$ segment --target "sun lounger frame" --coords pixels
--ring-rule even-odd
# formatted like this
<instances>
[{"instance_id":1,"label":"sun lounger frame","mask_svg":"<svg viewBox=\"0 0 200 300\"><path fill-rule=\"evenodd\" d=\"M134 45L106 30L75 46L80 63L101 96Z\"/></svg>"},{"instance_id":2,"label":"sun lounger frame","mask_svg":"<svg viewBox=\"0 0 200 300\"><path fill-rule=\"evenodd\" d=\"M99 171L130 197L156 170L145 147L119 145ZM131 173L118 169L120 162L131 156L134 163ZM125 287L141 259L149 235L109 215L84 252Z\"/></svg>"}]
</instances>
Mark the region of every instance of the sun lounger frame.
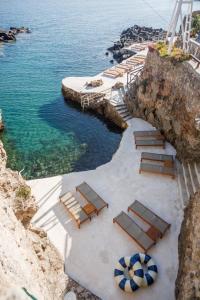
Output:
<instances>
[{"instance_id":1,"label":"sun lounger frame","mask_svg":"<svg viewBox=\"0 0 200 300\"><path fill-rule=\"evenodd\" d=\"M151 238L148 234L141 229L138 224L137 225L131 217L124 212L122 211L118 216L113 219L113 223L117 223L120 227L122 229L139 245L143 250L146 253L152 246L156 244L157 243L153 240ZM140 229L143 234L147 236L150 240L152 240L152 241L151 245L147 248L146 248L134 237L128 232L127 231L118 220L118 219L122 214L127 218L130 220L131 220L132 224L134 224L135 227Z\"/></svg>"},{"instance_id":2,"label":"sun lounger frame","mask_svg":"<svg viewBox=\"0 0 200 300\"><path fill-rule=\"evenodd\" d=\"M150 173L158 175L169 176L173 179L175 179L175 168L173 167L174 168L169 167L161 166L153 164L144 163L140 163L140 167L139 172L140 174L144 172L145 173Z\"/></svg>"},{"instance_id":3,"label":"sun lounger frame","mask_svg":"<svg viewBox=\"0 0 200 300\"><path fill-rule=\"evenodd\" d=\"M157 230L158 230L160 234L160 238L162 238L168 229L170 228L171 224L168 223L156 214L155 213L140 202L137 200L135 200L128 208L128 212L130 211L137 215L139 217L145 222L149 225L153 227ZM134 208L134 204L139 204L140 207L147 212L150 212L155 218L162 222L166 224L166 226L164 230L162 230L152 222L148 220L147 219L147 218L136 210Z\"/></svg>"},{"instance_id":4,"label":"sun lounger frame","mask_svg":"<svg viewBox=\"0 0 200 300\"><path fill-rule=\"evenodd\" d=\"M154 139L145 139L147 140L143 139L142 140L140 139L135 139L135 145L136 149L139 147L163 147L161 148L165 149L165 141L161 139L162 140Z\"/></svg>"},{"instance_id":5,"label":"sun lounger frame","mask_svg":"<svg viewBox=\"0 0 200 300\"><path fill-rule=\"evenodd\" d=\"M60 204L61 202L62 204L63 205L65 209L75 221L76 222L79 229L80 229L81 224L82 224L87 221L90 220L91 222L91 217L86 214L80 204L79 204L80 206L80 208L85 215L86 216L87 216L82 222L80 219L76 219L73 213L69 210L65 204L61 199L62 197L68 193L70 192L67 192L63 194L59 197ZM77 203L79 203L76 199L75 196L73 196L75 199Z\"/></svg>"},{"instance_id":6,"label":"sun lounger frame","mask_svg":"<svg viewBox=\"0 0 200 300\"><path fill-rule=\"evenodd\" d=\"M90 185L85 182L83 182L83 183L76 187L76 191L78 191L86 200L88 202L94 205L92 206L95 206L97 215L98 215L101 210L106 207L108 208L109 206L109 204L102 199L91 187ZM81 185L85 185L84 184L88 187L87 188L94 193L95 193L99 200L101 200L102 204L102 206L100 208L96 207L94 202L90 199L87 196L80 188Z\"/></svg>"}]
</instances>

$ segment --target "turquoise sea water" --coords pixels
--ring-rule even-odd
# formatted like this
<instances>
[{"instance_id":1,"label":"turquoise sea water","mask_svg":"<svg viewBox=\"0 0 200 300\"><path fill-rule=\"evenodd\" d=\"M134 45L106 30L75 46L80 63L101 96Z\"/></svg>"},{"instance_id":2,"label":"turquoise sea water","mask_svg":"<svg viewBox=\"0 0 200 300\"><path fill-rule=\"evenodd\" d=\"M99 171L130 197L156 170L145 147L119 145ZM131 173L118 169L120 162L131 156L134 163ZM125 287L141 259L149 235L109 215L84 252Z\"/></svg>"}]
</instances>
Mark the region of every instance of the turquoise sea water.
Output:
<instances>
[{"instance_id":1,"label":"turquoise sea water","mask_svg":"<svg viewBox=\"0 0 200 300\"><path fill-rule=\"evenodd\" d=\"M16 43L0 45L0 106L3 110L6 130L0 137L3 141L9 157L8 166L19 171L24 168L23 175L27 178L34 178L55 175L75 171L91 169L109 161L118 147L121 137L121 131L104 120L88 113L84 113L77 107L64 101L61 92L61 80L67 76L75 76L94 75L108 67L110 58L104 55L106 48L111 45L112 41L117 39L121 31L129 26L134 24L147 25L166 28L172 9L173 0L160 1L156 0L147 0L154 9L145 4L146 0L126 0L122 1L116 0L75 0L71 1L67 0L0 0L0 28L7 28L11 26L25 26L31 28L32 33L18 35Z\"/></svg>"}]
</instances>

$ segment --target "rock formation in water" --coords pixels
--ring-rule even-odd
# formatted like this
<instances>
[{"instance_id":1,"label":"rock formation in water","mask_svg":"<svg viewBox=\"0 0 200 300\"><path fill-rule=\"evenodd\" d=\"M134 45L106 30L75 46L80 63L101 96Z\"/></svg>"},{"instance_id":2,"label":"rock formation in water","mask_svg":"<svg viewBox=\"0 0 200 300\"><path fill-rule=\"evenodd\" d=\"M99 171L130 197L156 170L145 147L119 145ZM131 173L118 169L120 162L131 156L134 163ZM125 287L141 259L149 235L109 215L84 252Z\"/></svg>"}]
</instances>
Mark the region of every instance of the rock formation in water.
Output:
<instances>
[{"instance_id":1,"label":"rock formation in water","mask_svg":"<svg viewBox=\"0 0 200 300\"><path fill-rule=\"evenodd\" d=\"M154 126L163 130L167 140L175 146L179 158L187 160L200 160L200 88L200 75L187 61L183 62L176 62L169 57L160 57L156 49L148 52L148 54L145 66L140 77L130 87L129 93L125 100L130 112L136 117L140 117L149 122Z\"/></svg>"},{"instance_id":2,"label":"rock formation in water","mask_svg":"<svg viewBox=\"0 0 200 300\"><path fill-rule=\"evenodd\" d=\"M0 234L1 238L0 245L0 299L4 300L9 299L30 299L22 288L39 300L63 299L62 296L66 288L67 283L67 279L63 269L63 262L57 251L48 239L46 234L43 230L33 227L29 222L38 209L34 199L31 195L30 190L23 179L18 173L6 168L6 154L0 142Z\"/></svg>"},{"instance_id":3,"label":"rock formation in water","mask_svg":"<svg viewBox=\"0 0 200 300\"><path fill-rule=\"evenodd\" d=\"M10 27L10 29L8 30L0 29L0 42L5 42L16 41L16 35L20 33L31 33L30 29L29 28L21 27Z\"/></svg>"},{"instance_id":4,"label":"rock formation in water","mask_svg":"<svg viewBox=\"0 0 200 300\"><path fill-rule=\"evenodd\" d=\"M175 147L180 160L200 161L200 74L187 62L175 62L171 57L160 57L159 53L152 49L148 54L144 69L139 78L133 83L130 86L129 92L125 100L129 109L133 116L142 118L163 131L168 141L172 143ZM200 299L200 227L199 223L200 211L200 191L197 191L195 195L190 200L187 208L186 208L179 238L179 269L176 284L176 300L189 300Z\"/></svg>"},{"instance_id":5,"label":"rock formation in water","mask_svg":"<svg viewBox=\"0 0 200 300\"><path fill-rule=\"evenodd\" d=\"M119 63L128 58L134 54L122 48L129 45L133 43L148 41L161 40L165 38L166 32L162 28L158 29L155 29L151 27L149 27L135 25L131 27L130 27L125 30L123 30L118 41L114 42L113 46L109 47L107 50L113 54L113 58Z\"/></svg>"}]
</instances>

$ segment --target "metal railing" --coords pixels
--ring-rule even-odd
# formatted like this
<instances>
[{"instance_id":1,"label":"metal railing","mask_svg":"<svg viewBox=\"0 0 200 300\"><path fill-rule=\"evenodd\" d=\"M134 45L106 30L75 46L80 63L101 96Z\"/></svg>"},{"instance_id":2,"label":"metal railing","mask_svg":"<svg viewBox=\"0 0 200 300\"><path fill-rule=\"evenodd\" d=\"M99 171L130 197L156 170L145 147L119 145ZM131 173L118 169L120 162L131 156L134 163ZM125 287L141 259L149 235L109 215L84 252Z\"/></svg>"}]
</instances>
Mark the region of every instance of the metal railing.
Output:
<instances>
[{"instance_id":1,"label":"metal railing","mask_svg":"<svg viewBox=\"0 0 200 300\"><path fill-rule=\"evenodd\" d=\"M109 101L112 97L112 88L107 88L109 89L106 89L97 93L84 93L81 97L81 106L83 109L83 111L86 107L88 108L92 105L97 105L102 103L106 101Z\"/></svg>"}]
</instances>

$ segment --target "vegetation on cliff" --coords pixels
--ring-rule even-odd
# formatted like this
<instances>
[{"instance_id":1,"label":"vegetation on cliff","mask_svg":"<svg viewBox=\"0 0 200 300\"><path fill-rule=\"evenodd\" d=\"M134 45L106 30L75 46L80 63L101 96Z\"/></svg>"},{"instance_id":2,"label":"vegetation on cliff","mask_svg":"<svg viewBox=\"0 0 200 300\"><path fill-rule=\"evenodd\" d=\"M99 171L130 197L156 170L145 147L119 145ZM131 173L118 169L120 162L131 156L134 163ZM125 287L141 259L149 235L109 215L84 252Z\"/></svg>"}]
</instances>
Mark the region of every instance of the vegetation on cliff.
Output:
<instances>
[{"instance_id":1,"label":"vegetation on cliff","mask_svg":"<svg viewBox=\"0 0 200 300\"><path fill-rule=\"evenodd\" d=\"M159 42L152 46L152 47L157 50L160 56L163 57L168 57L171 61L175 63L178 62L182 62L190 59L190 55L184 52L181 48L173 47L172 50L171 54L168 54L168 47L166 43L164 42Z\"/></svg>"}]
</instances>

